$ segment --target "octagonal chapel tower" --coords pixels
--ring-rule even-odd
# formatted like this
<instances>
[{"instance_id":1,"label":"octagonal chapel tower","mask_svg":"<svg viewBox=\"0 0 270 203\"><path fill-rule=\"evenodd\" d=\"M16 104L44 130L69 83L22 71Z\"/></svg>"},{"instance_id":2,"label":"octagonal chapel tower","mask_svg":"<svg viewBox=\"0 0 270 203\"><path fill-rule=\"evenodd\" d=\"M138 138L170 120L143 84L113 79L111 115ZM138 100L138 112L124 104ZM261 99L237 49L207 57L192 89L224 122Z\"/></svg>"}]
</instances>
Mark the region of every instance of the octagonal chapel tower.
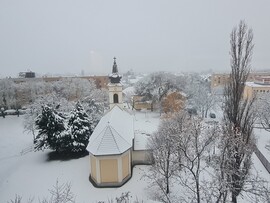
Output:
<instances>
[{"instance_id":1,"label":"octagonal chapel tower","mask_svg":"<svg viewBox=\"0 0 270 203\"><path fill-rule=\"evenodd\" d=\"M116 58L114 56L114 62L112 70L112 73L109 75L110 83L108 84L109 96L110 109L111 109L116 105L120 107L121 108L123 108L122 87L123 89L121 82L120 82L122 77L118 72L118 70L116 62Z\"/></svg>"}]
</instances>

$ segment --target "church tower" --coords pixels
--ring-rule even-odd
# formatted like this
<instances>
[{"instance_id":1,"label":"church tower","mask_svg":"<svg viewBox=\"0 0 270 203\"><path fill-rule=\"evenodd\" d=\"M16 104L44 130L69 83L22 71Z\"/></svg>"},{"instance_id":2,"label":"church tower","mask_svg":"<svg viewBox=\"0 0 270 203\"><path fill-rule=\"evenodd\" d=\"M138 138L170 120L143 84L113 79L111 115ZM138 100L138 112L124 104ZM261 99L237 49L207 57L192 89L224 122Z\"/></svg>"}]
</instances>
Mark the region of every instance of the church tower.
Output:
<instances>
[{"instance_id":1,"label":"church tower","mask_svg":"<svg viewBox=\"0 0 270 203\"><path fill-rule=\"evenodd\" d=\"M116 105L120 107L121 108L123 108L122 87L123 89L121 82L120 82L122 77L123 76L119 75L117 66L116 62L116 58L114 56L114 62L112 70L112 73L109 75L110 83L108 84L109 96L110 109L111 109Z\"/></svg>"}]
</instances>

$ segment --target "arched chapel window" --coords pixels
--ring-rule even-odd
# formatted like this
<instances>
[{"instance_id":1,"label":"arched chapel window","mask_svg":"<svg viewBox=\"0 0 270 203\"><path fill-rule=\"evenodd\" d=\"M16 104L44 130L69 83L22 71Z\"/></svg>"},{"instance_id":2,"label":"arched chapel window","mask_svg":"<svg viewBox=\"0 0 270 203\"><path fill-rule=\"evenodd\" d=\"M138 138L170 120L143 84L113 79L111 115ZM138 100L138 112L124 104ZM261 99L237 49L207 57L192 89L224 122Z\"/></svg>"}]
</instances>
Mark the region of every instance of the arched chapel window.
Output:
<instances>
[{"instance_id":1,"label":"arched chapel window","mask_svg":"<svg viewBox=\"0 0 270 203\"><path fill-rule=\"evenodd\" d=\"M118 103L118 94L114 94L113 97L113 99L114 103Z\"/></svg>"}]
</instances>

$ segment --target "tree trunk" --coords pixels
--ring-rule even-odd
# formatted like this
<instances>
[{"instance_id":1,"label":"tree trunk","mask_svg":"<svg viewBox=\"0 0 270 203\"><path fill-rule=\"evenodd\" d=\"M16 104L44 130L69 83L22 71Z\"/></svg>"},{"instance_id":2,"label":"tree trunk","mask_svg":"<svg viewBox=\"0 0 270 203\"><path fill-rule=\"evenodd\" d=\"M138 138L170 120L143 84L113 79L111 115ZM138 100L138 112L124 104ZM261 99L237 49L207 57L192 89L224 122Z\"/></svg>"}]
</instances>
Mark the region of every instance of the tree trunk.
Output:
<instances>
[{"instance_id":1,"label":"tree trunk","mask_svg":"<svg viewBox=\"0 0 270 203\"><path fill-rule=\"evenodd\" d=\"M169 186L169 178L167 176L166 180L167 178L166 183L166 194L169 194L170 193Z\"/></svg>"},{"instance_id":2,"label":"tree trunk","mask_svg":"<svg viewBox=\"0 0 270 203\"><path fill-rule=\"evenodd\" d=\"M200 203L200 194L199 183L199 179L197 179L196 182L196 191L197 199L197 203Z\"/></svg>"},{"instance_id":3,"label":"tree trunk","mask_svg":"<svg viewBox=\"0 0 270 203\"><path fill-rule=\"evenodd\" d=\"M169 148L167 156L167 160L165 161L167 161L166 166L166 194L169 194L170 190L169 189L169 171L170 157L170 148Z\"/></svg>"},{"instance_id":4,"label":"tree trunk","mask_svg":"<svg viewBox=\"0 0 270 203\"><path fill-rule=\"evenodd\" d=\"M237 196L236 195L232 193L232 203L237 203Z\"/></svg>"},{"instance_id":5,"label":"tree trunk","mask_svg":"<svg viewBox=\"0 0 270 203\"><path fill-rule=\"evenodd\" d=\"M208 110L206 108L205 113L205 118L207 118Z\"/></svg>"},{"instance_id":6,"label":"tree trunk","mask_svg":"<svg viewBox=\"0 0 270 203\"><path fill-rule=\"evenodd\" d=\"M204 109L202 107L201 113L201 117L204 118Z\"/></svg>"}]
</instances>

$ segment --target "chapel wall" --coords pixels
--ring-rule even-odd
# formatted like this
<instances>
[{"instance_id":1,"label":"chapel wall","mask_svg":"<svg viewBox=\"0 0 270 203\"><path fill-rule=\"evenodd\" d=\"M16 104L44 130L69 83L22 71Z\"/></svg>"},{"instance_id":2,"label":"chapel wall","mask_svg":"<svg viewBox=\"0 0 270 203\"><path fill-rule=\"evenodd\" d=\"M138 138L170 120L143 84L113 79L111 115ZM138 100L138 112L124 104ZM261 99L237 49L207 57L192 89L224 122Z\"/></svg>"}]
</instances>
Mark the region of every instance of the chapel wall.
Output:
<instances>
[{"instance_id":1,"label":"chapel wall","mask_svg":"<svg viewBox=\"0 0 270 203\"><path fill-rule=\"evenodd\" d=\"M117 159L104 159L100 160L100 173L101 183L107 183L118 182L118 164Z\"/></svg>"},{"instance_id":2,"label":"chapel wall","mask_svg":"<svg viewBox=\"0 0 270 203\"><path fill-rule=\"evenodd\" d=\"M147 165L152 164L153 160L152 155L152 151L150 150L135 150L133 151L132 152L132 165L142 164L146 164Z\"/></svg>"},{"instance_id":3,"label":"chapel wall","mask_svg":"<svg viewBox=\"0 0 270 203\"><path fill-rule=\"evenodd\" d=\"M96 158L93 156L91 156L90 159L91 163L90 161L91 165L91 174L92 180L93 178L96 182L97 181L96 166Z\"/></svg>"},{"instance_id":4,"label":"chapel wall","mask_svg":"<svg viewBox=\"0 0 270 203\"><path fill-rule=\"evenodd\" d=\"M129 167L130 163L129 158L129 154L127 154L123 156L122 159L122 175L123 179L125 178L130 174L129 171L130 165Z\"/></svg>"}]
</instances>

